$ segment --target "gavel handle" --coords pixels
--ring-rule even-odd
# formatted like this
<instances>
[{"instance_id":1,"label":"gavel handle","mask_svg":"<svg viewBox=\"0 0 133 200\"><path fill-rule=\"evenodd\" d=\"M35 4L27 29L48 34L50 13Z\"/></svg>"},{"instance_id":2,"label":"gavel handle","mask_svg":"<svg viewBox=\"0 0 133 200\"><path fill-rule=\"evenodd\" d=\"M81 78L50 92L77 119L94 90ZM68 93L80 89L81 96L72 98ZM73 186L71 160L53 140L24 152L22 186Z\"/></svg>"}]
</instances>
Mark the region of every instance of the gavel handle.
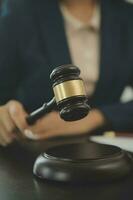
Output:
<instances>
[{"instance_id":1,"label":"gavel handle","mask_svg":"<svg viewBox=\"0 0 133 200\"><path fill-rule=\"evenodd\" d=\"M56 106L55 96L50 102L46 103L44 103L44 105L38 109L32 112L26 119L26 120L29 125L33 125L36 121L46 114L52 111Z\"/></svg>"}]
</instances>

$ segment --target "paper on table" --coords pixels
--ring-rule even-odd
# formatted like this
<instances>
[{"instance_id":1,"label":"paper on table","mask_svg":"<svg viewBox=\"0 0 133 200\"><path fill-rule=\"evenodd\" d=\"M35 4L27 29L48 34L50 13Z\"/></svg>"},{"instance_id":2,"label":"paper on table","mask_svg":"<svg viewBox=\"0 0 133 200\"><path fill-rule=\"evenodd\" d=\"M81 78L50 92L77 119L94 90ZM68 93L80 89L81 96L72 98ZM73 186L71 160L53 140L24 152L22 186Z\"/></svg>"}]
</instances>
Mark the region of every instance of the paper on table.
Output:
<instances>
[{"instance_id":1,"label":"paper on table","mask_svg":"<svg viewBox=\"0 0 133 200\"><path fill-rule=\"evenodd\" d=\"M104 144L114 145L119 147L127 151L133 152L133 136L132 138L130 137L119 137L121 136L117 137L111 138L103 136L94 136L90 137L90 139L91 141L99 143Z\"/></svg>"}]
</instances>

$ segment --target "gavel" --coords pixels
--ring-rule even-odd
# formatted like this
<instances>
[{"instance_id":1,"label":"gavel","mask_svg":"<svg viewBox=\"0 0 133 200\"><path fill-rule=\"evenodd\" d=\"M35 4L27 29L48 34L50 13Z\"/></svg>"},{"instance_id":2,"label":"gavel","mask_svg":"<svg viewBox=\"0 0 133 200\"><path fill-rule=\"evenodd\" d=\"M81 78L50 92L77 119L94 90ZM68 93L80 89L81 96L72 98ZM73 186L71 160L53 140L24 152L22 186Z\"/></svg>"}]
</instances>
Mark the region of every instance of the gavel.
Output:
<instances>
[{"instance_id":1,"label":"gavel","mask_svg":"<svg viewBox=\"0 0 133 200\"><path fill-rule=\"evenodd\" d=\"M60 182L84 183L89 182L96 182L114 180L123 177L128 174L132 168L132 164L131 157L124 151L119 148L114 146L98 144L87 140L87 142L82 143L64 144L51 147L46 150L37 158L34 164L33 170L33 174L37 177L41 179ZM83 118L88 114L90 110L90 106L88 104L88 99L86 94L84 85L83 81L80 77L80 70L76 66L70 65L64 65L56 68L51 72L50 78L52 81L52 85L54 94L54 98L50 102L46 103L40 108L29 115L27 119L28 124L33 124L40 118L44 115L50 112L57 107L61 118L67 121L74 121L79 120Z\"/></svg>"},{"instance_id":2,"label":"gavel","mask_svg":"<svg viewBox=\"0 0 133 200\"><path fill-rule=\"evenodd\" d=\"M33 124L39 119L46 114L50 112L57 107L58 110L61 118L66 121L74 121L79 120L87 116L90 110L90 106L88 104L88 99L85 90L84 84L82 79L80 76L80 69L77 67L73 65L63 65L54 69L50 75L50 78L52 82L52 86L54 94L54 96L52 100L47 103L44 103L43 106L33 112L28 116L26 120L29 125Z\"/></svg>"}]
</instances>

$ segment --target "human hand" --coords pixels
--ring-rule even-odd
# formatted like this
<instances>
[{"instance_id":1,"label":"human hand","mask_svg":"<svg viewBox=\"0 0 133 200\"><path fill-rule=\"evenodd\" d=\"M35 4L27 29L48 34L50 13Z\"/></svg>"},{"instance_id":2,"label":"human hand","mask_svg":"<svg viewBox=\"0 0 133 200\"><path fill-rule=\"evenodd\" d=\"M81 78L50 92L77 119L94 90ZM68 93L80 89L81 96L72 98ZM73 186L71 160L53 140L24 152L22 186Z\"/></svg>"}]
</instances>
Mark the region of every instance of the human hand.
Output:
<instances>
[{"instance_id":1,"label":"human hand","mask_svg":"<svg viewBox=\"0 0 133 200\"><path fill-rule=\"evenodd\" d=\"M12 142L17 138L17 133L24 129L26 127L25 118L27 115L27 114L24 110L22 104L16 101L9 101L8 103L0 107L0 145L5 146L6 146ZM17 128L16 124L12 118L12 113L13 113L16 112L19 117L19 130L18 127Z\"/></svg>"},{"instance_id":2,"label":"human hand","mask_svg":"<svg viewBox=\"0 0 133 200\"><path fill-rule=\"evenodd\" d=\"M24 131L25 136L30 139L35 140L39 140L48 138L53 137L60 136L77 135L81 134L88 133L93 130L103 125L104 123L104 118L102 114L99 110L92 110L88 116L81 120L73 122L67 122L61 119L58 112L53 111L37 121L34 125L30 126L27 127ZM14 117L15 122L16 124L16 121ZM19 128L19 124L17 125ZM18 122L19 123L19 119Z\"/></svg>"}]
</instances>

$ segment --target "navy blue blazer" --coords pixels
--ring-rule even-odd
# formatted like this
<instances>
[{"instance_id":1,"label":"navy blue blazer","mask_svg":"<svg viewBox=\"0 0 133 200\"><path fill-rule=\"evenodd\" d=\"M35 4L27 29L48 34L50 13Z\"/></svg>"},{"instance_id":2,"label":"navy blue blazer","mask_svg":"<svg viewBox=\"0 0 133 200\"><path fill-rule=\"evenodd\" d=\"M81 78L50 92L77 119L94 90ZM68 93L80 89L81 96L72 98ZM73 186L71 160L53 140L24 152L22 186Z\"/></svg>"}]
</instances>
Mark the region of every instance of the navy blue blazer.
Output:
<instances>
[{"instance_id":1,"label":"navy blue blazer","mask_svg":"<svg viewBox=\"0 0 133 200\"><path fill-rule=\"evenodd\" d=\"M41 106L46 101L50 100L53 94L49 77L50 72L56 67L63 64L68 64L72 62L67 42L62 17L59 9L58 0L9 0L7 7L9 13L0 18L0 99L1 105L12 99L16 99L23 103L23 104L28 111L31 111ZM133 101L124 104L120 103L120 97L126 85L133 85L133 5L120 0L101 0L101 13L102 17L101 22L101 37L100 76L94 95L89 100L92 108L99 108L104 114L111 124L111 129L119 131L133 131Z\"/></svg>"},{"instance_id":2,"label":"navy blue blazer","mask_svg":"<svg viewBox=\"0 0 133 200\"><path fill-rule=\"evenodd\" d=\"M2 1L0 0L0 15L1 17L1 13L2 5Z\"/></svg>"},{"instance_id":3,"label":"navy blue blazer","mask_svg":"<svg viewBox=\"0 0 133 200\"><path fill-rule=\"evenodd\" d=\"M0 0L0 16L6 15L7 13L7 6L8 0Z\"/></svg>"}]
</instances>

